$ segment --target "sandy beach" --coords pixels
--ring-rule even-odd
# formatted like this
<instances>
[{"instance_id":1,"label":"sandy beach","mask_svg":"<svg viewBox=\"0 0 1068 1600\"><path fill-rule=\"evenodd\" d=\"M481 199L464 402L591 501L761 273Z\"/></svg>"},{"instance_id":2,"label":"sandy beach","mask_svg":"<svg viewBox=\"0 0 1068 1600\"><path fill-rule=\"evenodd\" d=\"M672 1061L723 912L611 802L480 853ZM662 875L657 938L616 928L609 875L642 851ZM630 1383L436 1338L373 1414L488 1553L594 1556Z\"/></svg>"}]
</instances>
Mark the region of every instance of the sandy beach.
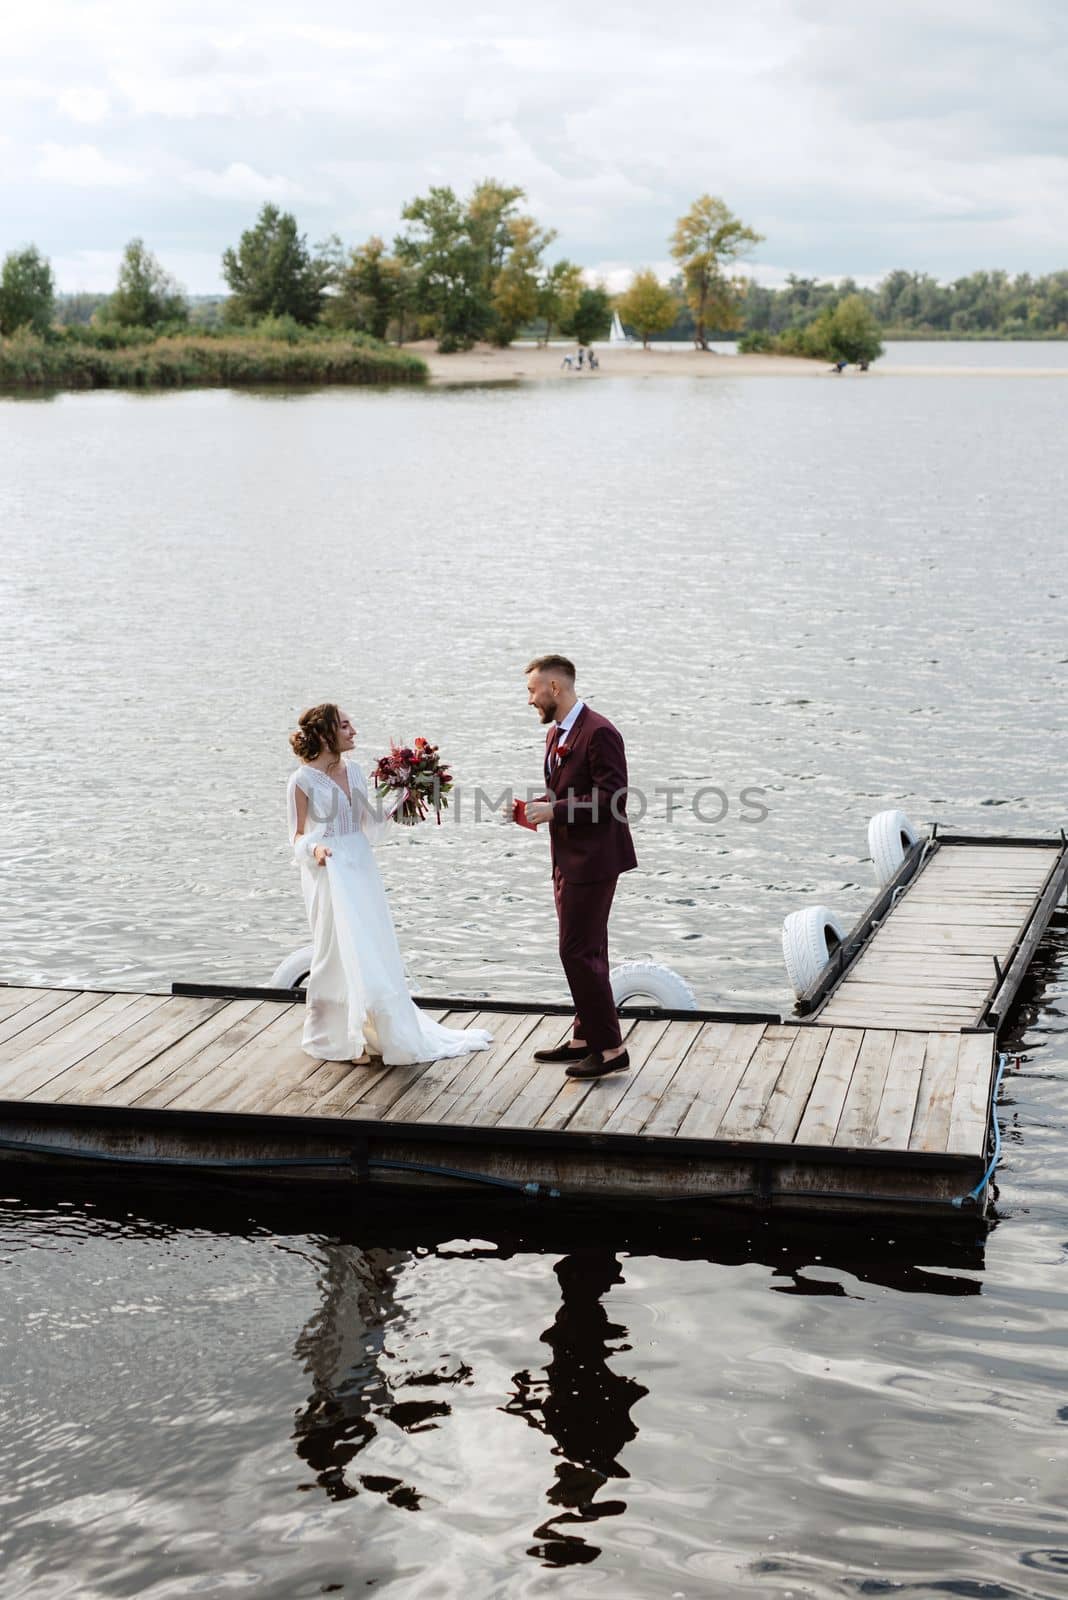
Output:
<instances>
[{"instance_id":1,"label":"sandy beach","mask_svg":"<svg viewBox=\"0 0 1068 1600\"><path fill-rule=\"evenodd\" d=\"M503 349L481 344L469 351L440 355L431 341L421 341L404 347L428 362L432 383L469 383L513 381L597 381L616 378L668 378L767 377L828 378L841 381L826 362L776 355L737 355L689 350L632 347L598 350L600 366L596 372L569 370L561 365L567 348L518 345ZM890 377L1004 377L1009 376L1068 377L1068 368L1029 367L917 366L892 367L880 363L865 374L849 367L840 377L851 381Z\"/></svg>"},{"instance_id":2,"label":"sandy beach","mask_svg":"<svg viewBox=\"0 0 1068 1600\"><path fill-rule=\"evenodd\" d=\"M600 366L596 372L569 370L562 365L565 355L575 352L557 344L547 347L515 345L505 349L479 344L473 350L440 355L432 341L422 341L404 346L427 361L433 382L458 383L526 380L591 381L622 377L784 376L817 376L826 370L823 363L798 358L768 355L733 355L637 347L597 350Z\"/></svg>"}]
</instances>

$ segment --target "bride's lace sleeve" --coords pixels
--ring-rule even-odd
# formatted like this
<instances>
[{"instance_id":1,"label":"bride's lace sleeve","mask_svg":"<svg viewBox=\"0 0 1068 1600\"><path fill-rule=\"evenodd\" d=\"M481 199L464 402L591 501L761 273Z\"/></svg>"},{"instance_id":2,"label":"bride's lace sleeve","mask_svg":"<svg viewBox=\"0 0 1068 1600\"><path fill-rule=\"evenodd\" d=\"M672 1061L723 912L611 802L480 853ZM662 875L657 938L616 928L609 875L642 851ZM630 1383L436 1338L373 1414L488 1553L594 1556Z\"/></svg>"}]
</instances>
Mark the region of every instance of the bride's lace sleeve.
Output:
<instances>
[{"instance_id":1,"label":"bride's lace sleeve","mask_svg":"<svg viewBox=\"0 0 1068 1600\"><path fill-rule=\"evenodd\" d=\"M314 810L314 791L309 780L304 778L301 769L297 768L291 773L287 786L287 808L288 838L293 847L293 859L295 863L314 865L314 846L326 837L327 829L323 822L317 821ZM299 786L308 801L305 829L300 838L296 838L298 823L296 792Z\"/></svg>"},{"instance_id":2,"label":"bride's lace sleeve","mask_svg":"<svg viewBox=\"0 0 1068 1600\"><path fill-rule=\"evenodd\" d=\"M367 778L360 766L354 762L347 763L353 807L354 821L372 845L377 844L391 832L393 825L393 814L401 802L401 791L395 791L383 802L369 797Z\"/></svg>"}]
</instances>

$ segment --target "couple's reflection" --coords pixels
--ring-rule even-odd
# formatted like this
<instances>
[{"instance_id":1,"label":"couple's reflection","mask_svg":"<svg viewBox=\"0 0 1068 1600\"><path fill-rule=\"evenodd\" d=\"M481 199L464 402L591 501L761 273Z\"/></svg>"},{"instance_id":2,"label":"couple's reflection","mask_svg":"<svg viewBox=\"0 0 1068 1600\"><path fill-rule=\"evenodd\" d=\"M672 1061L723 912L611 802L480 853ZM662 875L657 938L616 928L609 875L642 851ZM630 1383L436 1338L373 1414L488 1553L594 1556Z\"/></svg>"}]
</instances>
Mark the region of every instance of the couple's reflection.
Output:
<instances>
[{"instance_id":1,"label":"couple's reflection","mask_svg":"<svg viewBox=\"0 0 1068 1600\"><path fill-rule=\"evenodd\" d=\"M595 1499L607 1481L629 1476L619 1460L625 1447L638 1431L629 1412L649 1390L610 1367L608 1357L628 1351L626 1327L610 1321L602 1299L624 1276L615 1254L590 1248L567 1255L554 1266L563 1297L553 1325L541 1336L553 1353L542 1377L525 1370L515 1374L512 1399L502 1408L555 1439L554 1453L561 1458L546 1497L551 1506L559 1508L534 1531L538 1542L528 1551L554 1566L594 1560L601 1551L575 1531L576 1526L624 1512L626 1503L618 1499Z\"/></svg>"},{"instance_id":2,"label":"couple's reflection","mask_svg":"<svg viewBox=\"0 0 1068 1600\"><path fill-rule=\"evenodd\" d=\"M406 1317L396 1296L396 1277L413 1258L411 1252L323 1243L322 1304L297 1341L296 1350L313 1387L295 1422L296 1449L315 1473L315 1483L336 1501L367 1491L382 1494L395 1506L418 1510L420 1491L399 1477L359 1470L359 1457L378 1436L381 1419L414 1433L434 1426L452 1410L446 1400L424 1395L427 1388L466 1381L471 1373L465 1366L449 1372L404 1370L400 1379L386 1375L396 1360L386 1341L401 1332ZM627 1351L625 1327L610 1321L602 1298L624 1278L616 1254L590 1247L564 1256L554 1268L562 1294L554 1323L541 1336L552 1356L540 1373L517 1372L511 1397L502 1409L550 1436L559 1460L545 1498L554 1511L535 1531L531 1553L556 1566L592 1560L601 1552L573 1529L625 1510L622 1500L596 1497L610 1480L628 1477L619 1457L637 1431L629 1412L647 1389L613 1369L608 1358Z\"/></svg>"},{"instance_id":3,"label":"couple's reflection","mask_svg":"<svg viewBox=\"0 0 1068 1600\"><path fill-rule=\"evenodd\" d=\"M619 1251L732 1265L762 1262L771 1268L769 1291L799 1295L862 1293L864 1284L884 1285L899 1293L962 1296L981 1294L985 1229L971 1225L965 1234L942 1239L924 1227L914 1235L903 1223L891 1239L870 1229L816 1230L794 1221L754 1218L719 1223L714 1241L693 1232L613 1233L609 1247L602 1226L559 1225L542 1235L506 1232L473 1253L501 1263L535 1250L566 1249L553 1268L561 1294L555 1318L539 1339L549 1352L545 1366L516 1372L502 1410L541 1432L550 1442L554 1468L545 1492L548 1513L534 1530L530 1554L553 1566L594 1561L601 1550L588 1536L591 1524L627 1509L614 1486L629 1476L623 1457L639 1430L631 1411L648 1390L627 1373L627 1328L609 1318L610 1292L624 1282ZM336 1501L369 1491L413 1512L420 1508L422 1487L393 1474L371 1471L363 1452L395 1426L411 1435L435 1428L450 1415L449 1389L471 1381L471 1368L450 1358L418 1364L411 1353L426 1348L423 1328L407 1326L410 1314L398 1295L398 1280L427 1253L457 1234L459 1218L427 1218L421 1212L414 1221L381 1227L392 1248L320 1241L322 1303L298 1341L297 1353L311 1380L311 1392L294 1425L297 1451L315 1473L314 1483Z\"/></svg>"},{"instance_id":4,"label":"couple's reflection","mask_svg":"<svg viewBox=\"0 0 1068 1600\"><path fill-rule=\"evenodd\" d=\"M405 1371L399 1382L387 1377L387 1331L405 1320L396 1298L396 1278L402 1266L412 1259L409 1251L322 1244L322 1304L297 1341L296 1352L312 1382L312 1392L296 1419L297 1454L314 1470L317 1484L334 1500L351 1498L363 1490L384 1495L396 1506L416 1511L421 1500L417 1489L394 1476L357 1471L353 1464L379 1433L378 1419L385 1419L411 1434L435 1425L435 1420L450 1413L446 1402L425 1397L397 1398L397 1391L457 1382L470 1375L465 1368L450 1373Z\"/></svg>"}]
</instances>

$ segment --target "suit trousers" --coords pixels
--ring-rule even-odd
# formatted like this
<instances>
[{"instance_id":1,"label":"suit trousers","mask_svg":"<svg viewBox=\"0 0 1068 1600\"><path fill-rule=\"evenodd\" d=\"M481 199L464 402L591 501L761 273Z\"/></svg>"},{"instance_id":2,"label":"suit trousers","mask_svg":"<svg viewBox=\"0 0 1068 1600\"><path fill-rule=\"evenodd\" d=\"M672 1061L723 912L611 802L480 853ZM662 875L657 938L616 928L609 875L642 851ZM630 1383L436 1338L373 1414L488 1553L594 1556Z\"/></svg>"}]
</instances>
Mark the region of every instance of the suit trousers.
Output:
<instances>
[{"instance_id":1,"label":"suit trousers","mask_svg":"<svg viewBox=\"0 0 1068 1600\"><path fill-rule=\"evenodd\" d=\"M575 1006L574 1036L580 1038L594 1051L605 1051L621 1044L620 1026L609 980L608 947L608 920L617 882L615 877L601 881L576 883L565 881L558 868L553 871L553 887L559 925L559 953Z\"/></svg>"}]
</instances>

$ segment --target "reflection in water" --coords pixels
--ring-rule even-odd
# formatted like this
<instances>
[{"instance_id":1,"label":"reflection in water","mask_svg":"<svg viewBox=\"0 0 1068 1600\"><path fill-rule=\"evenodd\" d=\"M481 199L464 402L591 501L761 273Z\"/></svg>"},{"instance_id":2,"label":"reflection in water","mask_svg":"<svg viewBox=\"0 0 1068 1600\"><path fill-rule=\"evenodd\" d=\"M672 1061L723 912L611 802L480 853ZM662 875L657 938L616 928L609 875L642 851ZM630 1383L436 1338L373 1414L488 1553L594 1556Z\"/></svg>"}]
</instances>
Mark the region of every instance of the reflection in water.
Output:
<instances>
[{"instance_id":1,"label":"reflection in water","mask_svg":"<svg viewBox=\"0 0 1068 1600\"><path fill-rule=\"evenodd\" d=\"M340 1235L337 1196L274 1194L64 1180L57 1199L57 1177L11 1171L0 1213L0 1246L33 1237L54 1247L49 1274L71 1259L70 1305L109 1328L114 1315L114 1254L150 1246L150 1261L178 1271L193 1242L234 1240L240 1270L250 1275L247 1251L271 1263L261 1285L273 1310L285 1294L313 1297L295 1352L299 1370L295 1424L277 1433L266 1397L275 1392L277 1343L262 1317L250 1325L268 1365L249 1376L226 1367L221 1390L243 1396L252 1422L216 1424L192 1446L213 1472L219 1445L250 1462L263 1447L299 1457L298 1488L323 1492L345 1515L314 1522L325 1586L352 1556L346 1529L379 1540L367 1571L391 1572L391 1540L413 1560L439 1561L458 1470L481 1498L478 1515L514 1524L519 1547L547 1567L633 1560L625 1523L664 1491L659 1474L643 1481L644 1507L617 1492L634 1468L635 1403L642 1399L643 1444L656 1460L658 1432L680 1393L717 1395L716 1373L693 1370L684 1344L674 1366L629 1353L629 1330L610 1318L609 1292L624 1281L620 1261L641 1259L647 1294L674 1294L674 1279L688 1278L697 1313L722 1323L724 1293L740 1330L748 1325L726 1274L672 1273L672 1262L771 1269L761 1279L767 1289L790 1295L847 1295L874 1348L887 1307L901 1332L906 1299L927 1357L961 1349L954 1330L973 1328L987 1294L986 1228L970 1219L954 1230L904 1222L852 1224L696 1209L686 1215L502 1205L489 1217L483 1203L442 1206L369 1195ZM956 1380L928 1380L891 1347L873 1375L832 1335L843 1315L828 1300L779 1319L799 1357L797 1415L808 1415L843 1382L853 1384L859 1418L873 1402L907 1432L918 1393L954 1415ZM35 1546L37 1518L81 1501L87 1467L77 1458L46 1483L31 1450L0 1543L8 1563ZM542 1299L517 1300L518 1320L497 1324L502 1282L522 1296L524 1277L509 1268L537 1256L553 1258L561 1303L541 1341L549 1348L544 1369L514 1371L529 1349L529 1313ZM227 1532L230 1549L248 1547L252 1569L263 1555L256 1505L269 1521L288 1509L271 1496L292 1493L283 1467L241 1501L241 1529ZM551 1473L537 1450L533 1485L522 1481L531 1464L513 1422L501 1419L498 1435L480 1456L482 1407L525 1422L546 1437ZM782 1382L756 1379L750 1414L766 1439L781 1430ZM125 1493L124 1470L106 1455L116 1430L101 1423L88 1438L94 1477ZM661 1471L684 1491L706 1473L715 1445L697 1439L694 1456L661 1463ZM139 1349L135 1388L156 1410L167 1403L167 1384L153 1385L152 1342ZM723 1478L725 1496L744 1524L752 1461ZM863 1441L847 1428L841 1444L830 1431L813 1449L842 1466ZM408 1538L390 1532L382 1500L403 1512L433 1508L432 1515L402 1519ZM665 1539L678 1539L679 1505L669 1494L662 1504ZM784 1446L800 1470L816 1461L801 1433ZM840 1535L835 1560L869 1559L865 1544ZM28 1373L25 1388L47 1415L53 1390ZM797 1561L818 1560L800 1524L793 1524ZM806 1493L811 1516L831 1505L818 1479ZM811 1353L836 1365L824 1388L812 1376ZM1028 1560L1046 1560L1042 1520L1036 1519ZM102 1572L113 1571L114 1551L100 1543L89 1553ZM189 1463L180 1450L170 1464L172 1489L182 1482ZM798 1515L792 1494L771 1500L786 1523ZM970 1384L956 1424L975 1432ZM450 1277L458 1258L486 1266L462 1279ZM26 1323L19 1347L39 1349L40 1328ZM981 1324L996 1357L996 1305ZM22 1249L19 1267L32 1273L44 1251ZM271 1594L304 1593L289 1571ZM542 1518L530 1516L531 1488L546 1501ZM474 1578L471 1597L503 1592ZM449 1326L449 1355L438 1340L443 1309ZM973 1300L963 1320L946 1301ZM145 1306L159 1303L154 1281L146 1281ZM277 1329L288 1346L292 1324L283 1316ZM125 1386L116 1401L124 1417L130 1396ZM862 1470L883 1471L877 1451ZM445 1290L462 1284L462 1306ZM185 1400L174 1414L189 1427ZM173 1305L188 1304L180 1283ZM783 1446L774 1444L772 1479Z\"/></svg>"},{"instance_id":2,"label":"reflection in water","mask_svg":"<svg viewBox=\"0 0 1068 1600\"><path fill-rule=\"evenodd\" d=\"M554 1353L541 1380L524 1370L514 1375L515 1395L503 1409L556 1439L554 1453L563 1457L546 1497L551 1505L562 1508L534 1531L538 1542L529 1551L554 1567L592 1561L601 1551L577 1534L562 1531L564 1526L586 1523L625 1512L625 1501L607 1500L594 1504L594 1497L608 1479L629 1476L619 1461L623 1448L639 1431L629 1416L632 1406L649 1391L640 1384L611 1370L606 1357L629 1349L629 1345L611 1342L626 1338L627 1328L610 1322L601 1299L613 1285L624 1280L616 1255L592 1249L576 1251L560 1260L554 1269L562 1287L562 1303L552 1326L541 1337Z\"/></svg>"},{"instance_id":3,"label":"reflection in water","mask_svg":"<svg viewBox=\"0 0 1068 1600\"><path fill-rule=\"evenodd\" d=\"M469 1381L472 1370L461 1363L454 1372L406 1372L400 1385L387 1375L390 1331L400 1336L406 1317L397 1304L396 1281L400 1269L413 1259L410 1252L323 1242L322 1303L297 1341L296 1354L313 1383L312 1394L296 1418L297 1454L313 1468L316 1482L334 1502L351 1499L362 1490L382 1494L395 1506L418 1511L422 1498L415 1487L394 1476L352 1470L352 1464L377 1436L383 1419L411 1434L421 1432L449 1415L452 1407L439 1399L398 1397L398 1392ZM607 1358L627 1350L625 1326L610 1322L601 1298L624 1277L615 1254L592 1248L575 1251L555 1265L563 1300L553 1324L541 1337L553 1352L542 1379L525 1370L515 1375L513 1396L502 1409L552 1437L560 1460L546 1498L558 1511L534 1531L538 1543L529 1551L554 1566L593 1561L600 1549L564 1527L623 1513L626 1503L616 1499L594 1502L607 1480L629 1476L618 1457L638 1431L630 1416L631 1407L649 1391L632 1379L612 1371Z\"/></svg>"},{"instance_id":4,"label":"reflection in water","mask_svg":"<svg viewBox=\"0 0 1068 1600\"><path fill-rule=\"evenodd\" d=\"M999 1047L1010 1052L1020 1047L1026 1034L1033 1028L1042 1024L1053 1004L1055 996L1064 980L1063 976L1068 955L1068 905L1055 913L1036 951L999 1036Z\"/></svg>"},{"instance_id":5,"label":"reflection in water","mask_svg":"<svg viewBox=\"0 0 1068 1600\"><path fill-rule=\"evenodd\" d=\"M834 1272L908 1293L966 1298L980 1293L986 1229L936 1238L901 1224L894 1239L853 1226L837 1229L790 1218L722 1218L712 1234L576 1214L565 1225L546 1216L544 1228L531 1219L513 1236L502 1216L497 1243L475 1253L500 1260L521 1252L559 1250L562 1231L577 1244L554 1265L562 1297L555 1319L541 1337L552 1353L543 1373L516 1372L510 1399L500 1409L550 1437L558 1462L545 1496L552 1513L536 1527L529 1554L554 1567L593 1562L602 1548L576 1530L627 1511L624 1499L597 1497L610 1480L629 1477L621 1455L638 1430L630 1412L649 1390L610 1363L629 1349L627 1327L610 1320L603 1298L624 1279L617 1252L637 1248L678 1259L704 1259L725 1265L763 1261L782 1282L768 1286L782 1294L846 1295ZM428 1241L463 1235L467 1219L462 1209L430 1218L418 1206L397 1208L373 1230L384 1242L373 1247L320 1239L322 1303L297 1342L296 1354L312 1381L312 1393L295 1421L297 1452L331 1500L343 1501L371 1491L403 1509L420 1510L421 1489L397 1476L353 1470L353 1463L379 1437L383 1421L414 1435L438 1426L454 1409L445 1401L414 1396L410 1391L472 1382L472 1368L461 1362L449 1371L408 1371L400 1353L420 1330L409 1327L410 1313L398 1305L397 1280L401 1270L413 1270Z\"/></svg>"},{"instance_id":6,"label":"reflection in water","mask_svg":"<svg viewBox=\"0 0 1068 1600\"><path fill-rule=\"evenodd\" d=\"M398 1401L382 1366L387 1329L402 1320L395 1298L395 1274L409 1257L406 1252L376 1248L364 1250L345 1244L324 1244L323 1303L296 1343L296 1353L313 1382L313 1392L296 1420L297 1453L315 1470L317 1483L336 1502L356 1496L359 1488L385 1495L392 1504L416 1511L421 1498L415 1489L394 1476L365 1473L350 1477L345 1469L377 1437L376 1415L409 1432L420 1431L450 1411L446 1403L428 1400ZM434 1373L405 1378L406 1385L441 1381Z\"/></svg>"}]
</instances>

